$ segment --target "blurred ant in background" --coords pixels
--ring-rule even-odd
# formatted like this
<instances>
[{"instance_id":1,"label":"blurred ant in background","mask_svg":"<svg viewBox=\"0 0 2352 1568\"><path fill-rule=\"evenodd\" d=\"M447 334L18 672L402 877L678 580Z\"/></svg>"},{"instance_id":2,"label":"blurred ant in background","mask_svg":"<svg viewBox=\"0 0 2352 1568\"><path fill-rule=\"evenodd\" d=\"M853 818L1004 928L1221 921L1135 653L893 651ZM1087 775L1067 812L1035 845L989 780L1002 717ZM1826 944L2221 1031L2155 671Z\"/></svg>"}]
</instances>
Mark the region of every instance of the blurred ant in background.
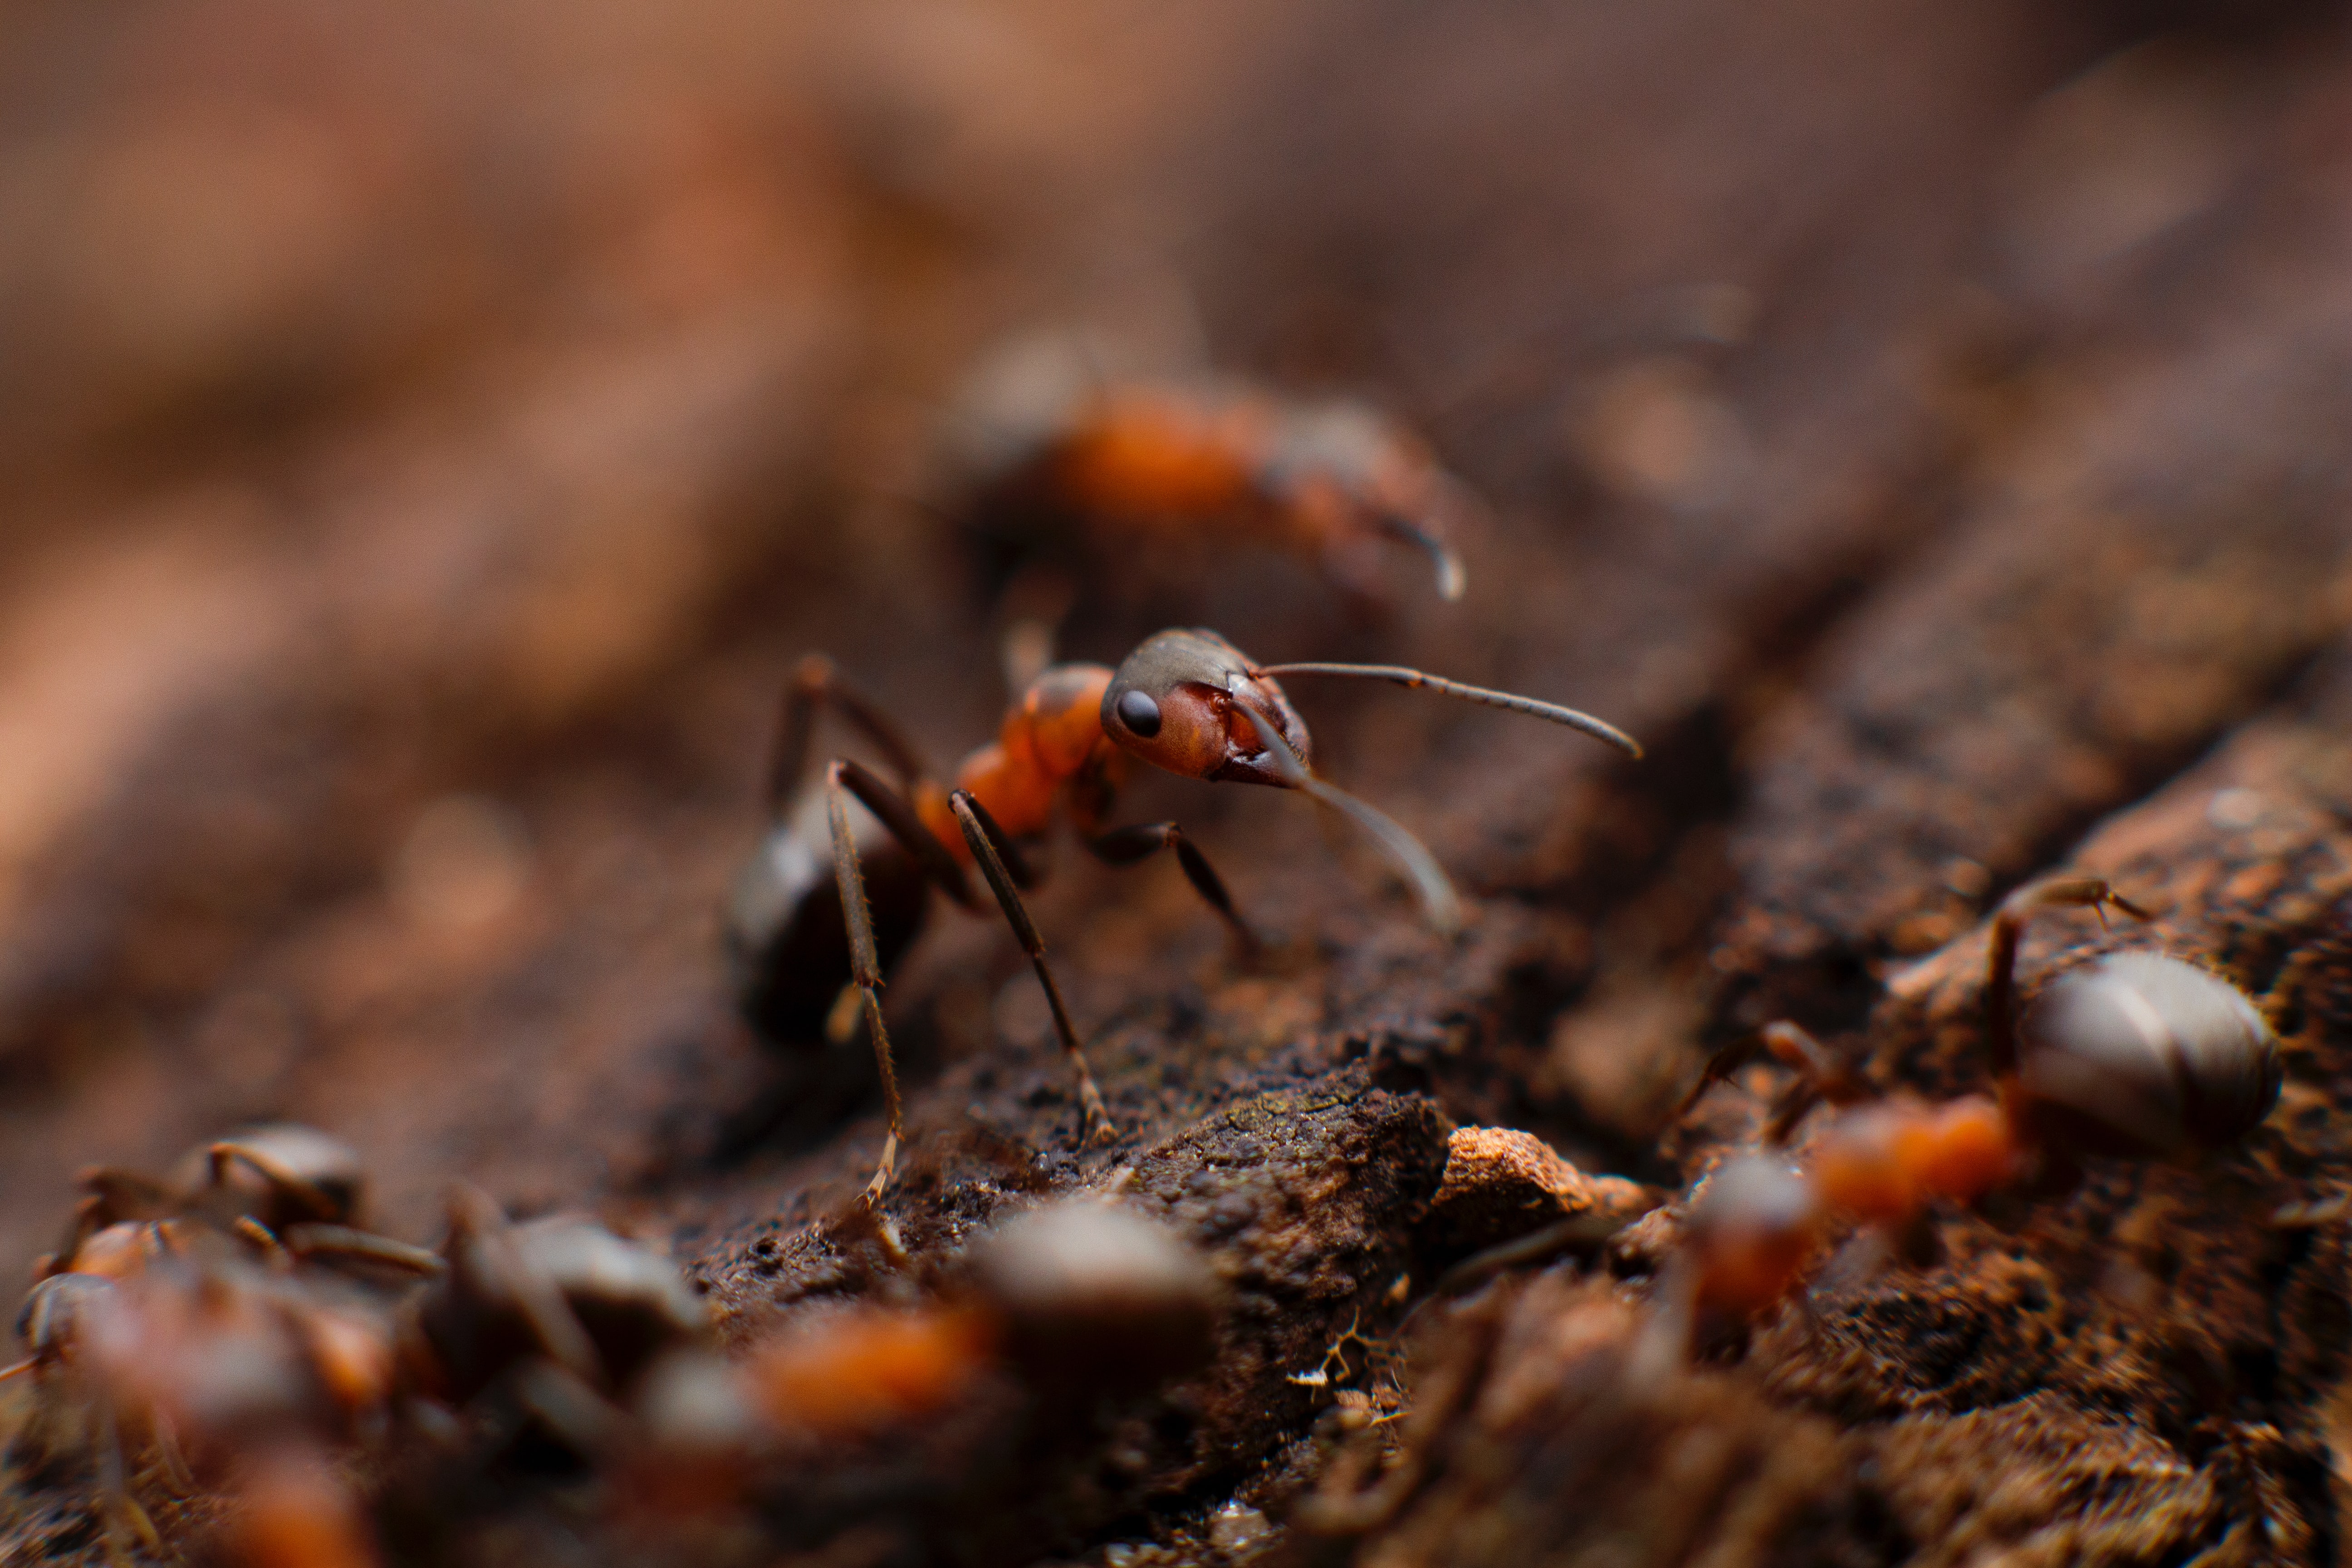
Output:
<instances>
[{"instance_id":1,"label":"blurred ant in background","mask_svg":"<svg viewBox=\"0 0 2352 1568\"><path fill-rule=\"evenodd\" d=\"M389 1429L395 1383L392 1300L370 1279L403 1288L440 1267L432 1254L356 1227L365 1183L354 1152L312 1129L278 1123L197 1147L168 1183L108 1168L89 1172L64 1247L44 1260L16 1322L30 1357L0 1375L33 1374L44 1447L79 1449L95 1458L104 1531L114 1559L126 1562L131 1540L156 1550L156 1531L133 1492L126 1449L151 1452L169 1486L182 1496L205 1487L229 1494L242 1559L269 1567L357 1568L373 1561L350 1500L321 1458L330 1446L378 1439Z\"/></svg>"},{"instance_id":2,"label":"blurred ant in background","mask_svg":"<svg viewBox=\"0 0 2352 1568\"><path fill-rule=\"evenodd\" d=\"M992 1368L1007 1373L1033 1397L1059 1415L1104 1400L1118 1401L1194 1371L1211 1360L1224 1304L1223 1288L1206 1258L1166 1226L1109 1202L1079 1196L1025 1211L993 1227L968 1250L937 1301L911 1310L869 1309L825 1316L811 1326L770 1341L750 1358L744 1376L768 1422L779 1430L823 1442L869 1433L939 1409Z\"/></svg>"},{"instance_id":3,"label":"blurred ant in background","mask_svg":"<svg viewBox=\"0 0 2352 1568\"><path fill-rule=\"evenodd\" d=\"M1401 544L1426 557L1442 600L1459 600L1466 579L1453 540L1478 505L1469 488L1440 468L1425 445L1388 416L1352 400L1287 398L1212 374L1126 374L1116 349L1080 331L1028 336L984 358L947 419L948 510L977 545L1003 607L1008 689L1021 691L1051 662L1057 626L1077 598L1137 598L1139 587L1217 580L1214 573L1184 569L1186 555L1212 553L1223 568L1236 546L1259 545L1317 563L1359 619L1376 618L1390 600L1380 559L1383 543ZM1130 605L1130 608L1199 614L1200 605Z\"/></svg>"},{"instance_id":4,"label":"blurred ant in background","mask_svg":"<svg viewBox=\"0 0 2352 1568\"><path fill-rule=\"evenodd\" d=\"M1440 931L1459 927L1459 900L1428 850L1393 820L1310 773L1308 733L1275 677L1315 674L1383 679L1561 723L1640 756L1636 742L1603 721L1565 707L1452 681L1402 667L1316 663L1256 666L1224 638L1205 630L1168 630L1148 639L1118 668L1075 663L1046 668L1007 713L996 739L964 759L951 790L936 780L901 734L822 658L805 659L787 689L771 788L773 827L737 880L728 933L738 994L749 1019L772 1039L807 1039L829 1018L836 1039L850 1026L844 977L862 1000L884 1092L888 1128L866 1203L877 1201L890 1181L902 1130L901 1108L879 996L888 963L919 929L926 881L971 911L983 907L967 872L976 864L1036 971L1078 1090L1087 1138L1108 1128L1108 1117L1019 892L1039 879L1019 845L1041 838L1061 809L1088 852L1109 866L1128 866L1172 849L1190 882L1248 952L1256 944L1215 870L1174 822L1112 827L1106 823L1131 757L1183 777L1297 789L1350 817L1400 866ZM835 710L887 758L896 785L856 761L832 761L823 790L832 847L829 885L808 836L806 803L788 796L803 770L819 710ZM846 806L853 797L872 812L898 855L877 854L875 879Z\"/></svg>"},{"instance_id":5,"label":"blurred ant in background","mask_svg":"<svg viewBox=\"0 0 2352 1568\"><path fill-rule=\"evenodd\" d=\"M2024 886L2007 898L1993 919L1985 990L1986 1037L1996 1092L1927 1105L1905 1095L1879 1102L1859 1075L1792 1024L1763 1030L1761 1047L1800 1074L1767 1121L1766 1143L1781 1147L1805 1112L1822 1100L1851 1107L1817 1134L1806 1172L1771 1155L1740 1156L1717 1170L1693 1207L1686 1241L1668 1270L1667 1319L1677 1344L1687 1342L1696 1319L1744 1321L1791 1292L1836 1221L1860 1221L1882 1238L1910 1239L1936 1202L1971 1205L1997 1189L2031 1183L2049 1189L2072 1184L2082 1154L2147 1160L2190 1157L2231 1145L2258 1127L2278 1100L2284 1077L2278 1041L2264 1017L2238 988L2205 969L2158 952L2116 952L2059 976L2019 1022L2015 968L2021 932L2036 913L2054 908L2116 909L2141 920L2151 918L2095 877L2058 876ZM1717 1054L1683 1109L1754 1054L1744 1040Z\"/></svg>"},{"instance_id":6,"label":"blurred ant in background","mask_svg":"<svg viewBox=\"0 0 2352 1568\"><path fill-rule=\"evenodd\" d=\"M107 1166L83 1171L78 1182L86 1190L58 1250L36 1261L36 1278L67 1271L113 1275L131 1272L188 1225L205 1226L234 1236L264 1258L339 1258L415 1273L429 1273L438 1267L431 1254L360 1227L365 1175L356 1151L322 1132L296 1123L265 1124L189 1151L166 1181Z\"/></svg>"}]
</instances>

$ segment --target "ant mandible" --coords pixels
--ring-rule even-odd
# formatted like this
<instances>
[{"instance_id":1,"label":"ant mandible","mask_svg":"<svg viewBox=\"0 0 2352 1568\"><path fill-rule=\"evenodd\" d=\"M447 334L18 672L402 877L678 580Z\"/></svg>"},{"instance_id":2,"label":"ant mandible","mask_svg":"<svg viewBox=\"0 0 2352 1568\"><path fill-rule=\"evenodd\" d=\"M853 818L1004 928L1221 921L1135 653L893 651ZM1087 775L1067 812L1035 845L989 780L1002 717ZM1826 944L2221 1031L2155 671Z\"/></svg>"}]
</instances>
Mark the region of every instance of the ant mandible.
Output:
<instances>
[{"instance_id":1,"label":"ant mandible","mask_svg":"<svg viewBox=\"0 0 2352 1568\"><path fill-rule=\"evenodd\" d=\"M900 1100L879 1000L886 965L848 799L864 804L912 867L894 861L881 924L895 947L912 940L926 881L971 911L983 908L966 872L976 864L1036 972L1079 1093L1088 1138L1109 1120L1020 892L1039 880L1017 843L1042 836L1061 806L1087 850L1109 866L1128 866L1171 849L1192 885L1248 950L1256 943L1212 865L1173 821L1112 827L1106 822L1131 757L1182 777L1297 789L1351 817L1400 865L1441 932L1459 928L1459 900L1429 851L1398 823L1310 772L1308 731L1275 678L1314 674L1381 679L1539 718L1585 731L1638 758L1641 747L1610 724L1569 708L1396 667L1323 663L1256 665L1213 631L1166 630L1143 642L1118 668L1071 663L1046 668L1006 714L996 740L966 757L950 789L935 781L904 737L821 656L804 659L787 689L771 790L775 826L739 881L730 934L745 1005L756 1023L806 1025L815 998L849 1000L837 976L842 950L873 1041L888 1122L881 1158L864 1201L877 1202L891 1178L902 1131ZM900 778L897 787L856 761L833 760L824 774L834 885L828 889L785 794L801 775L818 710L830 707L874 742Z\"/></svg>"},{"instance_id":2,"label":"ant mandible","mask_svg":"<svg viewBox=\"0 0 2352 1568\"><path fill-rule=\"evenodd\" d=\"M2023 930L2037 913L2055 908L2116 909L2139 920L2152 917L2096 877L2060 876L2026 885L2007 898L1993 918L1984 994L1986 1039L1996 1094L1969 1094L1932 1107L1904 1097L1864 1105L1874 1094L1859 1075L1791 1023L1762 1030L1760 1046L1800 1074L1767 1121L1766 1143L1780 1147L1807 1110L1823 1100L1853 1107L1821 1131L1807 1174L1764 1156L1741 1157L1718 1169L1696 1208L1670 1297L1684 1314L1751 1315L1793 1289L1831 1223L1843 1216L1897 1234L1916 1224L1937 1200L1965 1205L2031 1175L2066 1176L2077 1153L2160 1160L2221 1149L2254 1130L2278 1100L2284 1077L2278 1041L2264 1017L2238 988L2205 969L2159 952L2116 952L2056 978L2021 1022L2016 1008L2017 954ZM1718 1053L1682 1109L1755 1053L1745 1039Z\"/></svg>"}]
</instances>

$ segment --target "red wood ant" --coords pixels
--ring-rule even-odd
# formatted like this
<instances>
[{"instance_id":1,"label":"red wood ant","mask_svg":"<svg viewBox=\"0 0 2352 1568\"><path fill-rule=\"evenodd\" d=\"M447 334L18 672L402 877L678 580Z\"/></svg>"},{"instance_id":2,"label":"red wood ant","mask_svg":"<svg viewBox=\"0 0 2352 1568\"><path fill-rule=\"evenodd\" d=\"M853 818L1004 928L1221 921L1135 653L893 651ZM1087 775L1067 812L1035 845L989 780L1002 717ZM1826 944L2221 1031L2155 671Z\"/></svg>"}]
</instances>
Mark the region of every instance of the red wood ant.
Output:
<instances>
[{"instance_id":1,"label":"red wood ant","mask_svg":"<svg viewBox=\"0 0 2352 1568\"><path fill-rule=\"evenodd\" d=\"M770 836L740 879L730 934L740 996L753 1022L774 1033L807 1030L842 1000L843 952L873 1041L889 1124L867 1204L887 1187L902 1132L901 1106L879 1000L887 961L919 926L923 882L932 883L970 911L983 908L967 873L976 864L1036 972L1081 1100L1088 1136L1109 1121L1020 892L1038 880L1017 842L1039 838L1062 809L1087 851L1109 866L1128 866L1171 849L1192 886L1247 950L1256 942L1213 867L1174 822L1110 827L1106 821L1131 757L1182 777L1297 789L1349 816L1402 868L1441 932L1459 927L1459 901L1431 854L1401 825L1311 773L1307 731L1275 678L1319 674L1383 679L1561 723L1640 756L1639 745L1611 725L1571 709L1395 667L1318 663L1258 666L1213 631L1165 630L1144 642L1118 668L1073 663L1045 669L1005 716L996 740L966 757L951 789L936 781L904 737L823 658L804 659L786 691L770 798L780 806ZM899 777L896 786L856 761L834 760L824 773L834 887L826 889L797 813L780 808L804 764L817 712L829 706L876 745ZM866 854L845 808L852 797L870 810L905 860L881 860L890 878L868 882Z\"/></svg>"},{"instance_id":2,"label":"red wood ant","mask_svg":"<svg viewBox=\"0 0 2352 1568\"><path fill-rule=\"evenodd\" d=\"M161 1180L117 1168L93 1166L78 1179L88 1194L78 1205L61 1247L36 1262L37 1278L67 1271L113 1275L135 1269L175 1225L195 1224L236 1236L259 1254L356 1260L412 1273L429 1273L439 1266L430 1253L359 1227L365 1176L357 1152L324 1132L294 1123L271 1123L200 1145L183 1158L170 1179Z\"/></svg>"},{"instance_id":3,"label":"red wood ant","mask_svg":"<svg viewBox=\"0 0 2352 1568\"><path fill-rule=\"evenodd\" d=\"M908 1309L869 1309L832 1315L763 1345L745 1370L753 1402L778 1429L824 1440L881 1430L944 1407L992 1366L1009 1371L1034 1395L1055 1405L1135 1394L1192 1372L1211 1359L1223 1308L1223 1288L1205 1258L1163 1226L1112 1204L1076 1197L1019 1215L976 1241L944 1300Z\"/></svg>"},{"instance_id":4,"label":"red wood ant","mask_svg":"<svg viewBox=\"0 0 2352 1568\"><path fill-rule=\"evenodd\" d=\"M1427 555L1442 598L1459 599L1465 576L1451 536L1477 505L1467 487L1440 468L1426 446L1393 420L1353 400L1284 398L1225 377L1108 374L1091 341L1047 334L1020 342L988 363L960 400L950 428L966 523L1003 566L1047 556L1087 558L1110 544L1129 563L1137 542L1215 541L1220 547L1256 539L1316 559L1349 593L1378 601L1366 556L1379 539L1395 540Z\"/></svg>"},{"instance_id":5,"label":"red wood ant","mask_svg":"<svg viewBox=\"0 0 2352 1568\"><path fill-rule=\"evenodd\" d=\"M442 1275L409 1303L401 1326L402 1360L409 1382L433 1401L466 1408L494 1388L568 1446L588 1457L610 1448L630 1424L629 1400L646 1392L649 1370L669 1354L699 1349L709 1340L709 1313L670 1261L584 1218L559 1215L515 1226L489 1196L462 1184L450 1194Z\"/></svg>"},{"instance_id":6,"label":"red wood ant","mask_svg":"<svg viewBox=\"0 0 2352 1568\"><path fill-rule=\"evenodd\" d=\"M282 1469L313 1471L323 1445L382 1432L395 1387L392 1316L383 1303L348 1280L259 1266L235 1234L168 1220L143 1228L138 1248L110 1255L117 1272L52 1272L29 1292L16 1324L32 1354L0 1376L30 1370L38 1381L46 1419L76 1421L95 1461L110 1552L127 1563L130 1538L160 1551L156 1529L131 1489L124 1446L133 1436L151 1447L174 1486L184 1493L198 1486L190 1458L247 1501L257 1477ZM345 1493L331 1482L312 1491L306 1527L364 1553ZM282 1497L271 1505L280 1526L303 1526ZM309 1558L330 1563L366 1562L367 1557ZM292 1560L255 1554L250 1560L273 1564Z\"/></svg>"},{"instance_id":7,"label":"red wood ant","mask_svg":"<svg viewBox=\"0 0 2352 1568\"><path fill-rule=\"evenodd\" d=\"M1814 1139L1809 1173L1767 1156L1744 1156L1719 1168L1696 1203L1669 1292L1678 1312L1745 1318L1785 1296L1800 1279L1831 1226L1843 1218L1900 1234L1939 1201L1965 1205L2032 1175L2064 1175L2078 1153L2147 1159L2180 1158L2228 1146L2258 1127L2279 1098L2284 1070L2275 1034L2250 1000L2228 981L2182 960L2147 952L2114 953L2054 979L2021 1021L2017 1017L2015 972L2021 934L2036 913L2054 908L2117 909L2139 920L2151 917L2096 877L2060 876L2023 886L2005 900L1992 921L1985 993L1987 1046L1996 1092L1927 1105L1904 1096L1876 1103L1862 1078L1792 1024L1763 1030L1762 1047L1800 1073L1767 1121L1767 1143L1781 1145L1807 1110L1824 1100L1850 1107ZM1753 1054L1746 1040L1718 1054L1684 1107Z\"/></svg>"}]
</instances>

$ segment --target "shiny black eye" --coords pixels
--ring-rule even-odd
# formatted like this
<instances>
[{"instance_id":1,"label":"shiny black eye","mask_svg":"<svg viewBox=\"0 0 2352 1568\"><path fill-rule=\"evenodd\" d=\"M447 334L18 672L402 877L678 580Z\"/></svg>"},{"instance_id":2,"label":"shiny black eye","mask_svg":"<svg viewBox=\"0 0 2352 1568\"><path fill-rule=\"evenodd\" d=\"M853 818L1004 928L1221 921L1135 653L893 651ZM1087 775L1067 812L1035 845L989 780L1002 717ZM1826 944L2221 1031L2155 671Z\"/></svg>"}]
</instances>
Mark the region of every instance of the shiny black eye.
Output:
<instances>
[{"instance_id":1,"label":"shiny black eye","mask_svg":"<svg viewBox=\"0 0 2352 1568\"><path fill-rule=\"evenodd\" d=\"M1129 689L1120 694L1116 702L1116 711L1122 723L1133 733L1143 738L1151 738L1160 731L1162 721L1159 705L1153 698L1140 689Z\"/></svg>"}]
</instances>

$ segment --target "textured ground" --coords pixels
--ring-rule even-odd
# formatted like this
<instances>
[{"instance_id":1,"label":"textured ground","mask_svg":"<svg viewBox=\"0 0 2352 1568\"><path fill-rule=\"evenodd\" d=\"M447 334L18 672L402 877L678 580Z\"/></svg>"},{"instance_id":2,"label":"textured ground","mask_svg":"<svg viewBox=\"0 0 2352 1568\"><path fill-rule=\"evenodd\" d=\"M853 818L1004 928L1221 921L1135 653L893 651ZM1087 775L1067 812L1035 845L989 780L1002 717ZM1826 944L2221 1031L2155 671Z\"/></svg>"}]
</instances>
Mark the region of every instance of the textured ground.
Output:
<instances>
[{"instance_id":1,"label":"textured ground","mask_svg":"<svg viewBox=\"0 0 2352 1568\"><path fill-rule=\"evenodd\" d=\"M1008 331L1083 320L1289 387L1366 394L1411 420L1486 499L1456 607L1400 565L1395 608L1369 617L1298 563L1247 547L1105 574L1065 627L1072 656L1114 659L1160 625L1212 624L1258 657L1398 658L1586 706L1649 742L1634 765L1560 732L1395 691L1295 687L1324 769L1419 830L1477 898L1458 942L1431 937L1370 857L1276 794L1139 780L1122 819L1182 819L1275 942L1244 964L1168 865L1109 872L1067 852L1035 907L1119 1132L1090 1150L1025 965L1003 931L943 908L888 993L916 1138L886 1209L928 1269L995 1215L1045 1193L1105 1185L1206 1247L1234 1301L1213 1370L1135 1406L1054 1425L1000 1388L900 1450L814 1457L708 1540L651 1545L580 1495L471 1493L395 1536L415 1561L1579 1563L2334 1562L2345 1504L2352 1013L2352 39L2333 12L2293 7L1873 4L1006 5L411 7L389 21L299 0L196 0L26 18L0 59L0 1264L49 1246L83 1163L153 1165L239 1120L288 1115L337 1131L369 1157L383 1227L425 1241L459 1173L522 1213L581 1205L667 1249L709 1288L730 1337L923 1288L832 1226L872 1166L881 1120L863 1050L773 1056L732 1019L716 941L727 879L751 843L775 689L800 652L826 648L944 762L989 734L1002 703L992 605L930 479L940 416L971 358ZM2145 928L2056 919L2027 944L2028 984L2100 950L2148 944L2213 965L2258 998L2290 1048L2282 1107L2247 1144L2193 1169L2097 1163L2074 1194L1943 1220L1939 1263L1844 1282L1701 1366L1630 1373L1669 1212L1616 1247L1433 1299L1429 1282L1477 1246L1603 1198L1522 1143L1483 1133L1441 1198L1454 1127L1522 1128L1577 1164L1674 1195L1752 1131L1775 1079L1760 1068L1665 1126L1709 1048L1786 1016L1927 1093L1979 1081L1980 916L2021 879L2062 864L2098 868L2159 911ZM100 1556L70 1479L16 1472L0 1513L11 1562Z\"/></svg>"}]
</instances>

